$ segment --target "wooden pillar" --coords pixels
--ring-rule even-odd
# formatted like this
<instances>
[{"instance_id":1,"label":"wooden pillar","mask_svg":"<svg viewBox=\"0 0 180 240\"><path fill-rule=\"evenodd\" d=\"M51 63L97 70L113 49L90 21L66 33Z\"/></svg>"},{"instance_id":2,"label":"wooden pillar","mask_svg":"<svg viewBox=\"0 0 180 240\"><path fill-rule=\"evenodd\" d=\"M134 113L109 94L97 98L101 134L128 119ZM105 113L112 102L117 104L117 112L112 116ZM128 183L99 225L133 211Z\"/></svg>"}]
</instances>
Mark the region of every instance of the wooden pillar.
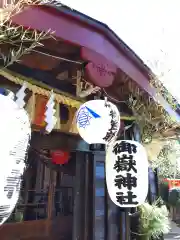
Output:
<instances>
[{"instance_id":1,"label":"wooden pillar","mask_svg":"<svg viewBox=\"0 0 180 240\"><path fill-rule=\"evenodd\" d=\"M74 197L74 201L73 220L73 240L84 240L84 229L85 225L84 218L84 212L85 207L84 198L84 179L85 175L84 166L85 161L84 160L85 154L82 152L76 152L76 169L75 186L74 190L75 192Z\"/></svg>"},{"instance_id":2,"label":"wooden pillar","mask_svg":"<svg viewBox=\"0 0 180 240\"><path fill-rule=\"evenodd\" d=\"M60 120L61 122L60 115L60 105L57 101L56 103L56 113L55 114L57 121L55 128L56 129L60 130L61 126Z\"/></svg>"},{"instance_id":3,"label":"wooden pillar","mask_svg":"<svg viewBox=\"0 0 180 240\"><path fill-rule=\"evenodd\" d=\"M84 182L84 236L83 240L87 240L91 239L89 237L89 207L90 198L91 196L89 192L89 184L92 184L90 183L89 170L89 160L90 162L89 155L87 154L85 154L85 160L84 158L85 163L84 170L85 175Z\"/></svg>"},{"instance_id":4,"label":"wooden pillar","mask_svg":"<svg viewBox=\"0 0 180 240\"><path fill-rule=\"evenodd\" d=\"M105 174L105 156L104 152L94 152L93 162L94 166L94 179L93 183L94 187L93 191L94 207L93 206L94 215L93 240L106 240L107 238L108 225L107 224L108 208L106 198L106 193Z\"/></svg>"},{"instance_id":5,"label":"wooden pillar","mask_svg":"<svg viewBox=\"0 0 180 240\"><path fill-rule=\"evenodd\" d=\"M105 211L108 211L108 238L106 239L110 240L114 239L115 240L121 240L121 237L123 234L123 232L121 232L121 236L120 237L119 234L119 229L121 224L123 224L121 220L121 215L120 217L121 211L120 213L118 207L114 204L108 194L107 199L108 197L108 209ZM120 219L120 224L119 222Z\"/></svg>"},{"instance_id":6,"label":"wooden pillar","mask_svg":"<svg viewBox=\"0 0 180 240\"><path fill-rule=\"evenodd\" d=\"M130 222L130 216L129 218L130 209L128 208L125 209L125 214L124 218L126 218L124 220L126 229L125 234L125 240L130 240L131 238Z\"/></svg>"},{"instance_id":7,"label":"wooden pillar","mask_svg":"<svg viewBox=\"0 0 180 240\"><path fill-rule=\"evenodd\" d=\"M53 172L51 168L49 171L50 171L49 174L50 174L49 181L48 197L47 215L48 220L47 223L46 227L47 235L50 235L51 229L51 223L53 210L54 194L54 170Z\"/></svg>"}]
</instances>

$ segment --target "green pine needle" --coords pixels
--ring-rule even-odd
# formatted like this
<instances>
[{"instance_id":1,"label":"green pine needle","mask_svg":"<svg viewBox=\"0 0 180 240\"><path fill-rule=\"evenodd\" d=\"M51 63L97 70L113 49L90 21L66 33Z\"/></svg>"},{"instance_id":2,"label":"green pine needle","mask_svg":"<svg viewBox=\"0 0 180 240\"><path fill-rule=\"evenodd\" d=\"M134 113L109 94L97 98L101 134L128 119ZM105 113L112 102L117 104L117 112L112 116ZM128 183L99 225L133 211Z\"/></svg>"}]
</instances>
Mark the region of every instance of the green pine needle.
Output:
<instances>
[{"instance_id":1,"label":"green pine needle","mask_svg":"<svg viewBox=\"0 0 180 240\"><path fill-rule=\"evenodd\" d=\"M168 217L168 211L165 205L161 205L160 207L161 201L162 200L158 200L151 205L150 204L146 202L142 205L139 207L140 213L140 234L142 234L148 238L150 239L152 237L156 238L160 236L162 235L160 234L165 234L169 232L170 228L170 223Z\"/></svg>"},{"instance_id":2,"label":"green pine needle","mask_svg":"<svg viewBox=\"0 0 180 240\"><path fill-rule=\"evenodd\" d=\"M53 31L49 30L45 32L39 32L35 30L28 29L24 29L23 26L15 26L11 21L11 17L17 14L23 10L23 9L29 5L38 5L43 3L39 2L41 1L21 0L16 3L9 5L0 11L0 58L3 63L1 67L1 68L5 68L14 63L15 62L19 61L23 55L28 54L33 51L34 48L41 46L43 46L42 41L49 38L53 38Z\"/></svg>"}]
</instances>

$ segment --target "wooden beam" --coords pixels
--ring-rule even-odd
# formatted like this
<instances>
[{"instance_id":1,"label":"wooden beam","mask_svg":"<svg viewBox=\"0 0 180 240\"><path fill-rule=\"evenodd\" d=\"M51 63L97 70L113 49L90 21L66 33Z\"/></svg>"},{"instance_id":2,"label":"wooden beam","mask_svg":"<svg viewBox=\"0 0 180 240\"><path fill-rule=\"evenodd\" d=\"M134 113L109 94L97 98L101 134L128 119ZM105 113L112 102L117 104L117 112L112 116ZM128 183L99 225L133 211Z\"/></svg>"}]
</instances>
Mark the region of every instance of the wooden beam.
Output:
<instances>
[{"instance_id":1,"label":"wooden beam","mask_svg":"<svg viewBox=\"0 0 180 240\"><path fill-rule=\"evenodd\" d=\"M51 93L52 87L50 86L37 81L31 78L28 78L24 76L11 71L6 69L6 70L3 71L3 70L0 71L0 75L6 78L10 81L16 84L23 85L25 81L27 86L27 87L30 91L43 96L49 97ZM78 99L74 96L63 92L58 89L53 88L55 100L58 102L58 103L67 105L73 108L79 108L79 106L85 101L83 101L80 99Z\"/></svg>"},{"instance_id":2,"label":"wooden beam","mask_svg":"<svg viewBox=\"0 0 180 240\"><path fill-rule=\"evenodd\" d=\"M63 80L61 81L57 79L50 73L49 72L36 69L33 69L26 66L16 63L11 66L8 68L12 71L22 75L28 78L35 79L35 80L48 85L63 92L65 92L74 96L76 96L76 86L67 80Z\"/></svg>"},{"instance_id":3,"label":"wooden beam","mask_svg":"<svg viewBox=\"0 0 180 240\"><path fill-rule=\"evenodd\" d=\"M69 134L58 132L53 131L51 134L42 134L39 132L33 132L31 142L31 147L32 147L38 150L46 149L49 150L59 150L57 149L72 151L89 151L89 146L91 146L84 141L78 136L72 135L74 134Z\"/></svg>"},{"instance_id":4,"label":"wooden beam","mask_svg":"<svg viewBox=\"0 0 180 240\"><path fill-rule=\"evenodd\" d=\"M49 49L48 49L45 47L38 47L32 51L43 55L44 55L59 59L60 60L65 61L63 60L67 59L67 62L72 63L79 65L80 63L78 62L83 62L83 61L80 57L80 48L77 47L77 50L73 51L69 53L70 52L64 53L65 52L61 53L61 54L56 51ZM67 48L68 50L68 45L66 46Z\"/></svg>"},{"instance_id":5,"label":"wooden beam","mask_svg":"<svg viewBox=\"0 0 180 240\"><path fill-rule=\"evenodd\" d=\"M69 75L68 73L69 76L67 77L72 77L72 69L74 68L74 64L69 62L64 61L60 62L56 67L55 66L52 70L46 71L53 74L52 75L56 77L57 75L65 71L68 71Z\"/></svg>"}]
</instances>

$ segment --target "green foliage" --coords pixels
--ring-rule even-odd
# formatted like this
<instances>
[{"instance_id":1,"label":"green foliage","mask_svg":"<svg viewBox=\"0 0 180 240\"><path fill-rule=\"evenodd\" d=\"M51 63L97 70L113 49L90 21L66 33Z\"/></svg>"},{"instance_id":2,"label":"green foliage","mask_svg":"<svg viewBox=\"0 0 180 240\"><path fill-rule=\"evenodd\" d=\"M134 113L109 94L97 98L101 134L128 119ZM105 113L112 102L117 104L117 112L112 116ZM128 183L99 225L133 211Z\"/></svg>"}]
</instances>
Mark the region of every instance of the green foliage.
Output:
<instances>
[{"instance_id":1,"label":"green foliage","mask_svg":"<svg viewBox=\"0 0 180 240\"><path fill-rule=\"evenodd\" d=\"M158 169L159 176L163 178L175 178L178 176L180 176L180 145L178 141L176 140L170 140L172 141L167 141L167 142L157 157L157 159L152 159L151 161L151 165L153 169Z\"/></svg>"},{"instance_id":2,"label":"green foliage","mask_svg":"<svg viewBox=\"0 0 180 240\"><path fill-rule=\"evenodd\" d=\"M140 235L145 236L141 239L150 239L151 237L156 238L160 236L162 235L160 234L165 234L169 232L170 228L170 223L168 217L168 211L165 205L160 205L162 204L162 200L158 200L151 205L150 204L146 202L142 205L139 207L140 213Z\"/></svg>"},{"instance_id":3,"label":"green foliage","mask_svg":"<svg viewBox=\"0 0 180 240\"><path fill-rule=\"evenodd\" d=\"M180 188L174 188L169 192L169 196L168 201L169 205L175 207L180 206Z\"/></svg>"},{"instance_id":4,"label":"green foliage","mask_svg":"<svg viewBox=\"0 0 180 240\"><path fill-rule=\"evenodd\" d=\"M41 41L42 41L48 38L52 37L52 33L50 30L46 32L38 32L35 30L28 29L24 29L23 26L16 26L12 24L11 19L12 17L22 11L24 7L34 4L40 4L40 2L37 2L29 0L20 0L15 4L9 5L0 11L0 49L1 49L0 53L0 57L2 64L1 68L5 68L14 63L15 62L19 61L22 56L29 53L34 50L33 49L42 45Z\"/></svg>"}]
</instances>

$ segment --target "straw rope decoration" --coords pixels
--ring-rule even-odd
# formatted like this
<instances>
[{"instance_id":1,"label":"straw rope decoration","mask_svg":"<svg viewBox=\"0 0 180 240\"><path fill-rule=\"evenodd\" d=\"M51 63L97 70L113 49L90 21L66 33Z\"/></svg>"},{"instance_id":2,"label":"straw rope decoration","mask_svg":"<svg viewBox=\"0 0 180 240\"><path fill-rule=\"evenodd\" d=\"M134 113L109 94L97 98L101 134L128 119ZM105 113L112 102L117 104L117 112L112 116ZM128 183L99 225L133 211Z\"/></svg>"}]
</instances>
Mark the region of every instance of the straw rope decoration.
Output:
<instances>
[{"instance_id":1,"label":"straw rope decoration","mask_svg":"<svg viewBox=\"0 0 180 240\"><path fill-rule=\"evenodd\" d=\"M27 81L24 77L15 76L10 72L12 71L6 70L0 70L0 75L4 77L10 81L15 83L16 84L23 85L25 81L26 83L27 89L29 89L33 94L37 94L45 96L50 97L51 91L40 87L35 85L28 82ZM61 103L77 109L82 103L82 102L71 98L63 95L64 94L55 93L55 90L54 93L55 101L58 101L56 102Z\"/></svg>"}]
</instances>

